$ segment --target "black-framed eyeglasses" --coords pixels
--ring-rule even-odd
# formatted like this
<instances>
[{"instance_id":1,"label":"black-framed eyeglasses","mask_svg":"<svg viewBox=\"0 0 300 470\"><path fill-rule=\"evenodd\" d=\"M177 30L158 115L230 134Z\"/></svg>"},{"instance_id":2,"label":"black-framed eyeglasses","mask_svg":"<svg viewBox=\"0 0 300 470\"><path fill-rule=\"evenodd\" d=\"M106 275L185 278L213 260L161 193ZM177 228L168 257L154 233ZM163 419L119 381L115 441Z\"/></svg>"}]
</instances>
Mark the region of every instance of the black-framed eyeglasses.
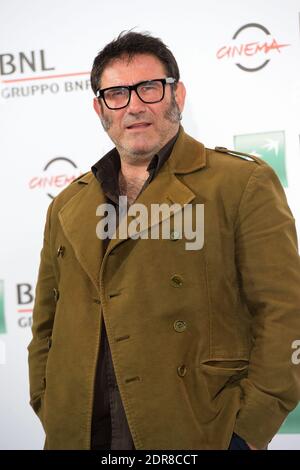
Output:
<instances>
[{"instance_id":1,"label":"black-framed eyeglasses","mask_svg":"<svg viewBox=\"0 0 300 470\"><path fill-rule=\"evenodd\" d=\"M130 102L132 89L136 92L141 101L148 104L157 103L163 100L165 93L165 84L174 84L177 80L171 77L166 78L150 80L140 82L134 85L124 86L118 86L101 89L96 91L96 96L98 99L102 98L106 106L110 109L115 110L125 108Z\"/></svg>"}]
</instances>

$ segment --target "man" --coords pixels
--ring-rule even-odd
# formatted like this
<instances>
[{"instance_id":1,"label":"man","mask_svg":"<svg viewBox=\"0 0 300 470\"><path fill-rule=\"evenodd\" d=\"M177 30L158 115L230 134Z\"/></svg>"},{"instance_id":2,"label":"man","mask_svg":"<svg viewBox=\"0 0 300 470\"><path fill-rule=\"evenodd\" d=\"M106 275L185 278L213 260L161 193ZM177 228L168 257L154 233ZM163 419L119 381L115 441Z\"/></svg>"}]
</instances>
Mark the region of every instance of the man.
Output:
<instances>
[{"instance_id":1,"label":"man","mask_svg":"<svg viewBox=\"0 0 300 470\"><path fill-rule=\"evenodd\" d=\"M300 338L300 267L294 221L281 186L272 169L262 160L222 149L210 150L186 134L179 123L184 105L185 91L174 56L161 41L146 34L126 32L106 46L95 59L91 76L95 111L116 147L92 167L92 171L77 179L52 202L48 211L33 316L33 338L29 346L31 404L43 424L47 449L264 449L299 400L300 386L299 367L291 360L294 341ZM107 239L97 227L109 204L116 212L116 217L104 220L119 220L119 228L130 221L129 211L136 204L150 211L154 203L178 208L159 221L173 224L169 237L144 237L136 230L123 236L117 231ZM204 207L204 243L196 249L187 249L187 231L175 229L175 215L182 214L186 207L191 207L192 221L196 223L197 207ZM144 231L148 236L158 222L149 217ZM125 214L119 196L127 197Z\"/></svg>"}]
</instances>

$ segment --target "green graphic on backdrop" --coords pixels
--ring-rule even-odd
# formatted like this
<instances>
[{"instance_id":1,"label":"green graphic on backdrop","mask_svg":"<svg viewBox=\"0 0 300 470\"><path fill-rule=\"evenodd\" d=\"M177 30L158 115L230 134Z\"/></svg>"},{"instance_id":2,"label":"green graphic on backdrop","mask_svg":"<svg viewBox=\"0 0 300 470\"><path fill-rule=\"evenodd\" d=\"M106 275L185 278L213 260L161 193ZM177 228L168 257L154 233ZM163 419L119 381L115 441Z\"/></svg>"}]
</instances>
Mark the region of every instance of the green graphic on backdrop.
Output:
<instances>
[{"instance_id":1,"label":"green graphic on backdrop","mask_svg":"<svg viewBox=\"0 0 300 470\"><path fill-rule=\"evenodd\" d=\"M0 281L0 334L5 333L6 333L6 329L4 311L4 283L1 279Z\"/></svg>"},{"instance_id":2,"label":"green graphic on backdrop","mask_svg":"<svg viewBox=\"0 0 300 470\"><path fill-rule=\"evenodd\" d=\"M288 434L294 434L300 433L300 405L298 405L294 411L289 415L281 427L279 431L279 433Z\"/></svg>"},{"instance_id":3,"label":"green graphic on backdrop","mask_svg":"<svg viewBox=\"0 0 300 470\"><path fill-rule=\"evenodd\" d=\"M270 132L251 134L240 135L234 136L234 146L235 150L252 154L261 158L267 162L275 171L281 182L284 187L288 186L285 161L285 135L284 131L276 131L274 132Z\"/></svg>"}]
</instances>

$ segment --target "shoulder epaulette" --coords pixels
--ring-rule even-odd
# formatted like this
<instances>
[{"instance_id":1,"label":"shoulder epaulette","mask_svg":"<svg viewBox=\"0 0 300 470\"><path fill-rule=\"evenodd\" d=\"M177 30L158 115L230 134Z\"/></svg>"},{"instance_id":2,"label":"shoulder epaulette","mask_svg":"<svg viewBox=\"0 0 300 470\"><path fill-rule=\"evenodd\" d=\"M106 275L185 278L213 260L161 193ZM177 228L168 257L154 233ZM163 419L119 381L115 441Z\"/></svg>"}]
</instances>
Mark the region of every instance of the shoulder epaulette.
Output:
<instances>
[{"instance_id":1,"label":"shoulder epaulette","mask_svg":"<svg viewBox=\"0 0 300 470\"><path fill-rule=\"evenodd\" d=\"M243 152L239 152L234 150L230 150L224 147L220 147L216 146L214 150L218 152L224 153L229 155L238 157L243 159L246 160L258 163L260 164L261 162L259 158L250 154L245 153Z\"/></svg>"}]
</instances>

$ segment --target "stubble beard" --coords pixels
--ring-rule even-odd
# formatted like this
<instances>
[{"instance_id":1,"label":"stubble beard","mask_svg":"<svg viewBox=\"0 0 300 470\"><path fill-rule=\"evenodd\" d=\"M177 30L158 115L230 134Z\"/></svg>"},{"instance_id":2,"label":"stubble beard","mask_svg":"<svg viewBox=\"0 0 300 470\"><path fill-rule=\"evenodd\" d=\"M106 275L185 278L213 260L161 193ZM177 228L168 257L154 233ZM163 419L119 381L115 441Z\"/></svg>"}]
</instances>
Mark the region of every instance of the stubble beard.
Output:
<instances>
[{"instance_id":1,"label":"stubble beard","mask_svg":"<svg viewBox=\"0 0 300 470\"><path fill-rule=\"evenodd\" d=\"M181 113L177 104L173 91L172 91L170 104L164 114L164 118L173 124L178 124L181 119ZM117 148L119 148L127 155L132 157L135 159L142 156L145 161L149 156L153 156L156 152L160 150L160 148L152 150L149 154L149 150L145 151L140 150L136 152L132 151L130 153L124 148L120 148L120 146L117 142L112 139ZM108 132L111 127L113 123L112 117L101 115L100 120L104 130Z\"/></svg>"}]
</instances>

